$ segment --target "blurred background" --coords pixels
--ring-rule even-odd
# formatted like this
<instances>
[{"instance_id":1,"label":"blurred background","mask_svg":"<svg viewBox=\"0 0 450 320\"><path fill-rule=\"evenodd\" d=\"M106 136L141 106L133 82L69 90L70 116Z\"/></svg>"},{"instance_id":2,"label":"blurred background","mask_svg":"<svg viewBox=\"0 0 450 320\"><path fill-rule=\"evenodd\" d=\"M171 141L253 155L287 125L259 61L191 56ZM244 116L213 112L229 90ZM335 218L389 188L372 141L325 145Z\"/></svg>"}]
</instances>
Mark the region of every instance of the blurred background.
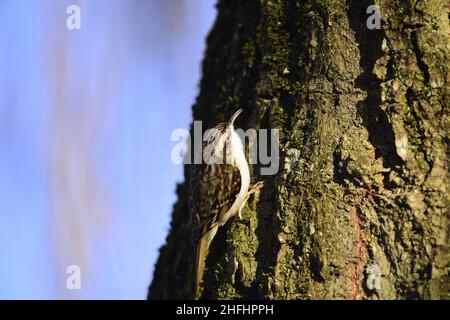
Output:
<instances>
[{"instance_id":1,"label":"blurred background","mask_svg":"<svg viewBox=\"0 0 450 320\"><path fill-rule=\"evenodd\" d=\"M145 299L159 250L168 232L176 182L182 181L182 167L171 163L171 150L176 143L170 140L171 132L178 128L188 128L191 120L191 107L197 94L197 85L200 79L200 65L205 45L204 41L216 15L213 0L0 0L0 299ZM81 30L69 30L66 26L67 6L77 4L81 10ZM69 265L78 265L81 271L81 289L69 290L66 285Z\"/></svg>"}]
</instances>

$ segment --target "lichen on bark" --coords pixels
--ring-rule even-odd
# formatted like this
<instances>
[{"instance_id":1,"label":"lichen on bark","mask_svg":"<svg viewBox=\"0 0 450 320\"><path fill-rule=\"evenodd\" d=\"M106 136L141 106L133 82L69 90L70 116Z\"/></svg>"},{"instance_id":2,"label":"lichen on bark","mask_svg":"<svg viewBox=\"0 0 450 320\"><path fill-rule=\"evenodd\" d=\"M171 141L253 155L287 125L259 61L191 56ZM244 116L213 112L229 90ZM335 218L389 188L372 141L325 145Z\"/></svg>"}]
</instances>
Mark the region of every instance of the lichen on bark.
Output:
<instances>
[{"instance_id":1,"label":"lichen on bark","mask_svg":"<svg viewBox=\"0 0 450 320\"><path fill-rule=\"evenodd\" d=\"M205 129L222 121L240 106L245 108L244 117L237 122L241 128L280 128L280 171L274 176L259 176L259 165L252 166L253 180L265 180L264 189L245 206L242 220L232 220L218 232L208 255L203 298L319 299L433 299L450 297L448 213L449 202L448 185L449 124L448 120L449 46L448 3L444 1L394 1L338 0L296 1L280 0L254 1L219 0L217 19L208 37L199 96L193 108L194 119L202 120ZM187 191L190 185L186 182L178 186L171 227L166 243L161 249L148 298L191 298L194 250L188 216ZM366 28L367 7L374 4L380 7L382 27L379 31ZM367 282L374 267L379 268L381 276L379 289L368 286Z\"/></svg>"}]
</instances>

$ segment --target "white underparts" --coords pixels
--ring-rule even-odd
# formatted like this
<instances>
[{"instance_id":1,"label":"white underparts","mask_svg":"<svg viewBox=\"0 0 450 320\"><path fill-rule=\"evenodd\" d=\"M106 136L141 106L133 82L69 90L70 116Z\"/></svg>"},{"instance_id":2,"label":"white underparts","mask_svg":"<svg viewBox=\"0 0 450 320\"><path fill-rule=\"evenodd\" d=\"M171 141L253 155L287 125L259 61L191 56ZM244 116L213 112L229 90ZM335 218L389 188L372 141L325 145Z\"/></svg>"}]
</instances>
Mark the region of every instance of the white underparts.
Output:
<instances>
[{"instance_id":1,"label":"white underparts","mask_svg":"<svg viewBox=\"0 0 450 320\"><path fill-rule=\"evenodd\" d=\"M237 196L235 201L229 210L224 214L220 217L218 222L220 226L224 225L232 216L236 215L243 204L245 200L250 184L250 176L248 164L246 159L243 145L241 140L232 127L231 131L230 144L229 142L230 153L233 157L233 162L239 169L241 176L241 186L239 194Z\"/></svg>"}]
</instances>

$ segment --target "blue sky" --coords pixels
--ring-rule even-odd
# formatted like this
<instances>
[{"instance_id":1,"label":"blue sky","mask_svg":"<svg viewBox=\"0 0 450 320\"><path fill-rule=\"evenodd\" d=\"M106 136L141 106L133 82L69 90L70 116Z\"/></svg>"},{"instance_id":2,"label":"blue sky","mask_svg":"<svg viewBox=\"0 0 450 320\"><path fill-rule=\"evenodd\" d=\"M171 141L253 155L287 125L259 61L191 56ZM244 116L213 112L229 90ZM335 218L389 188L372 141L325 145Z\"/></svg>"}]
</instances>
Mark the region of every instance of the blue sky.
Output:
<instances>
[{"instance_id":1,"label":"blue sky","mask_svg":"<svg viewBox=\"0 0 450 320\"><path fill-rule=\"evenodd\" d=\"M0 299L49 299L112 299L145 298L159 249L167 235L176 182L182 180L182 167L174 165L170 158L171 149L176 143L170 140L171 132L178 128L188 128L191 118L191 107L196 96L205 37L213 22L215 12L213 0L94 0L77 1L53 0L8 0L0 2L0 254ZM81 8L81 30L67 30L66 25L66 9L72 3ZM81 267L81 290L69 290L66 286L66 267L74 264Z\"/></svg>"}]
</instances>

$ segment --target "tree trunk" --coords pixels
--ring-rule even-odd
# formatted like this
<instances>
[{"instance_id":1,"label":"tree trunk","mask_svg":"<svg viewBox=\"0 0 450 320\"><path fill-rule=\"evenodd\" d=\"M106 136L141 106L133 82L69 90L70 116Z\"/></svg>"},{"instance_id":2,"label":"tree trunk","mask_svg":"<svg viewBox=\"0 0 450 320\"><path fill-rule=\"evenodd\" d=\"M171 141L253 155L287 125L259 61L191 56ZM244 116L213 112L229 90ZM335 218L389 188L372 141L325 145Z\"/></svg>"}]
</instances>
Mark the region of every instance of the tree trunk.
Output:
<instances>
[{"instance_id":1,"label":"tree trunk","mask_svg":"<svg viewBox=\"0 0 450 320\"><path fill-rule=\"evenodd\" d=\"M209 128L222 121L241 105L245 111L237 126L244 128L280 128L280 170L274 176L258 176L260 165L251 166L253 181L265 180L264 188L243 210L243 220L233 219L220 229L213 242L206 263L203 298L212 299L450 299L448 159L449 145L448 91L449 77L449 32L447 0L424 1L396 0L367 1L363 0L327 0L305 1L281 0L223 0L218 3L218 17L208 39L199 96L193 108L194 118L203 121L203 128ZM173 209L173 218L167 242L161 249L149 295L150 299L191 298L195 251L189 222L187 197L189 185L185 182L177 187L178 200ZM381 29L368 29L366 22L372 15L365 10L374 3L379 6L382 20ZM377 284L377 270L382 273Z\"/></svg>"}]
</instances>

